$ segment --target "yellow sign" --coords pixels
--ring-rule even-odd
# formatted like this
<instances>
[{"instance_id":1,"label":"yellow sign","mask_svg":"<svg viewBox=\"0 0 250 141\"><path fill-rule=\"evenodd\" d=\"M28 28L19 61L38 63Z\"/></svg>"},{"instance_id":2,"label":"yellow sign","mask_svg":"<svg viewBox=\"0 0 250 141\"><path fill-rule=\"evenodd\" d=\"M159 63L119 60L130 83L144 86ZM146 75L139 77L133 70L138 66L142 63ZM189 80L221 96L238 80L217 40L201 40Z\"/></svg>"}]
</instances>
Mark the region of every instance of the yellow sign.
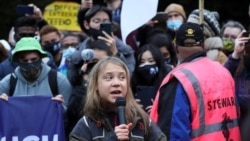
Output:
<instances>
[{"instance_id":1,"label":"yellow sign","mask_svg":"<svg viewBox=\"0 0 250 141\"><path fill-rule=\"evenodd\" d=\"M46 7L43 14L44 18L48 23L49 24L54 26L60 30L75 31L81 31L81 30L77 22L77 13L80 7L80 5L76 3L70 2L54 2L46 6Z\"/></svg>"}]
</instances>

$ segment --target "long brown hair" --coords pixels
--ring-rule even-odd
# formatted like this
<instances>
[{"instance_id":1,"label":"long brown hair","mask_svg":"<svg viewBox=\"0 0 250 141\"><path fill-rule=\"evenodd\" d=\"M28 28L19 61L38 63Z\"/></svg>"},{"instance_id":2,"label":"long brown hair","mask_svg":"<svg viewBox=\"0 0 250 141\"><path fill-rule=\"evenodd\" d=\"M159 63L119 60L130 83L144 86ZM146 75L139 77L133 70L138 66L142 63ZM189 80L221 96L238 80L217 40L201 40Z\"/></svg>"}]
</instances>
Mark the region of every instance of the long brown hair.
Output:
<instances>
[{"instance_id":1,"label":"long brown hair","mask_svg":"<svg viewBox=\"0 0 250 141\"><path fill-rule=\"evenodd\" d=\"M89 82L88 84L86 102L84 108L84 113L89 116L95 117L96 113L100 111L101 112L105 111L104 107L105 106L101 105L102 101L97 91L98 76L99 76L101 71L110 63L121 67L125 70L126 74L127 82L128 89L127 87L127 93L125 97L126 101L126 105L125 109L126 113L126 119L127 123L133 123L134 126L135 124L135 118L140 116L143 120L145 126L145 130L146 134L148 133L149 125L149 119L148 115L138 104L135 100L133 96L132 91L130 87L130 75L129 71L127 67L119 58L113 57L108 57L98 61L98 62L91 71L89 77Z\"/></svg>"}]
</instances>

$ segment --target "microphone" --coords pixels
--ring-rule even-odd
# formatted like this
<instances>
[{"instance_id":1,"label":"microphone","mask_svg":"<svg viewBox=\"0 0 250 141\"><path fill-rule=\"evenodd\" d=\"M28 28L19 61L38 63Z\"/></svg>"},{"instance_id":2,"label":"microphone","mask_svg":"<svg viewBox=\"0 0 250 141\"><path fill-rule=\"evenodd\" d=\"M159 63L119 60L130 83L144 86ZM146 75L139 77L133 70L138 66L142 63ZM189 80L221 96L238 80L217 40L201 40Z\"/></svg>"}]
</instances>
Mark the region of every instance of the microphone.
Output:
<instances>
[{"instance_id":1,"label":"microphone","mask_svg":"<svg viewBox=\"0 0 250 141\"><path fill-rule=\"evenodd\" d=\"M119 124L126 124L125 112L125 108L126 102L124 97L118 97L115 102L117 108L119 121Z\"/></svg>"},{"instance_id":2,"label":"microphone","mask_svg":"<svg viewBox=\"0 0 250 141\"><path fill-rule=\"evenodd\" d=\"M81 56L84 62L87 62L93 59L94 57L94 50L90 49L83 49L81 53Z\"/></svg>"}]
</instances>

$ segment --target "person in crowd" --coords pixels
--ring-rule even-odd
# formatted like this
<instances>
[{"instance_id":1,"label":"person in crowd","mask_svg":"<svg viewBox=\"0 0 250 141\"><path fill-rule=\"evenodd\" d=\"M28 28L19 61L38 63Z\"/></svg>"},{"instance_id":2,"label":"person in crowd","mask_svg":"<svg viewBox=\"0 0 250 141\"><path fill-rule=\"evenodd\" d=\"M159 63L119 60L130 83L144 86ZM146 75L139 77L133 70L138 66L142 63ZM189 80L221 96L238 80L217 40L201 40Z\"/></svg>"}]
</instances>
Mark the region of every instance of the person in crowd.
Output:
<instances>
[{"instance_id":1,"label":"person in crowd","mask_svg":"<svg viewBox=\"0 0 250 141\"><path fill-rule=\"evenodd\" d=\"M62 58L61 45L61 40L63 36L61 32L55 27L51 25L46 25L39 31L40 37L40 42L43 49L44 50L50 53L53 57L53 59L58 69L58 67L59 67L63 57Z\"/></svg>"},{"instance_id":2,"label":"person in crowd","mask_svg":"<svg viewBox=\"0 0 250 141\"><path fill-rule=\"evenodd\" d=\"M220 28L219 19L220 17L218 12L216 11L212 11L205 9L204 10L204 20L202 24L199 26L202 26L205 38L204 41L204 48L207 52L207 56L211 59L215 61L219 61L222 64L224 64L227 59L227 55L224 52L222 47L223 47L222 43L222 39L220 36L220 32L221 32ZM188 17L187 22L191 22L193 23L200 24L200 22L199 9L195 9L190 13Z\"/></svg>"},{"instance_id":3,"label":"person in crowd","mask_svg":"<svg viewBox=\"0 0 250 141\"><path fill-rule=\"evenodd\" d=\"M160 50L155 46L151 44L145 44L139 49L138 54L136 58L136 62L135 71L133 72L131 85L134 95L135 93L135 98L141 101L140 104L142 104L144 110L148 113L150 113L154 98L155 97L157 88L159 87L162 80L165 76L171 69L169 65L168 68L164 62L164 59L162 54Z\"/></svg>"},{"instance_id":4,"label":"person in crowd","mask_svg":"<svg viewBox=\"0 0 250 141\"><path fill-rule=\"evenodd\" d=\"M61 55L62 53L60 65L58 67L58 71L62 73L66 76L67 76L68 67L68 63L69 59L74 52L75 52L76 48L82 40L80 35L76 33L75 34L70 32L66 32L68 33L64 33L62 38L60 42L61 46Z\"/></svg>"},{"instance_id":5,"label":"person in crowd","mask_svg":"<svg viewBox=\"0 0 250 141\"><path fill-rule=\"evenodd\" d=\"M205 9L204 10L204 20L202 24L202 26L204 33L205 39L211 37L219 36L220 32L220 25L219 20L220 16L218 12L216 11L212 11ZM195 9L190 13L188 17L187 22L191 22L193 23L200 24L199 9Z\"/></svg>"},{"instance_id":6,"label":"person in crowd","mask_svg":"<svg viewBox=\"0 0 250 141\"><path fill-rule=\"evenodd\" d=\"M53 96L52 100L57 100L65 104L63 105L67 107L69 97L72 89L70 84L66 77L59 73L55 72L54 76L56 76L56 80L57 86L51 86L48 84L51 68L42 62L42 58L47 56L46 52L42 50L40 43L32 37L24 37L18 41L13 51L12 62L18 66L13 73L9 74L3 78L0 82L0 99L8 100L8 96L23 96L38 95L42 95ZM12 79L16 79L16 83L14 89L11 93L11 85ZM57 87L57 92L56 94L52 92L53 87Z\"/></svg>"},{"instance_id":7,"label":"person in crowd","mask_svg":"<svg viewBox=\"0 0 250 141\"><path fill-rule=\"evenodd\" d=\"M166 22L167 27L168 31L168 32L171 36L171 37L173 41L175 37L175 33L182 24L186 22L187 18L186 17L186 13L182 5L176 3L173 3L169 4L165 9L166 14L167 12L168 18Z\"/></svg>"},{"instance_id":8,"label":"person in crowd","mask_svg":"<svg viewBox=\"0 0 250 141\"><path fill-rule=\"evenodd\" d=\"M220 64L206 57L206 53L203 48L204 36L203 31L198 24L186 22L182 25L177 32L176 37L176 42L175 47L177 55L181 63L173 69L163 80L156 96L150 116L154 122L155 120L165 134L169 141L180 140L196 140L200 141L209 139L210 140L229 140L240 141L240 134L238 122L237 105L234 89L235 89L233 79L229 72Z\"/></svg>"},{"instance_id":9,"label":"person in crowd","mask_svg":"<svg viewBox=\"0 0 250 141\"><path fill-rule=\"evenodd\" d=\"M204 42L204 48L206 51L207 57L215 61L217 61L221 64L224 65L227 60L227 56L224 54L223 49L223 43L221 38L219 37L211 37L207 38Z\"/></svg>"},{"instance_id":10,"label":"person in crowd","mask_svg":"<svg viewBox=\"0 0 250 141\"><path fill-rule=\"evenodd\" d=\"M139 42L138 48L142 46L147 43L147 40L148 36L152 36L150 32L154 31L155 30L162 30L167 33L171 40L172 41L174 42L175 40L175 33L182 23L186 22L186 14L182 5L174 3L171 3L171 4L167 6L164 12L158 12L155 17L154 17L146 23L133 32L134 35L136 39L136 42ZM130 41L131 43L131 38Z\"/></svg>"},{"instance_id":11,"label":"person in crowd","mask_svg":"<svg viewBox=\"0 0 250 141\"><path fill-rule=\"evenodd\" d=\"M229 21L225 23L221 29L220 35L223 40L223 51L227 56L233 53L235 44L235 40L243 30L245 30L244 26L239 22L238 21L230 20Z\"/></svg>"},{"instance_id":12,"label":"person in crowd","mask_svg":"<svg viewBox=\"0 0 250 141\"><path fill-rule=\"evenodd\" d=\"M15 43L19 41L21 38L26 37L34 37L38 35L38 31L37 22L35 18L25 16L21 16L23 17L18 18L15 22L13 26L14 30L14 37ZM16 65L15 64L11 62L12 55L11 50L8 54L8 58L6 59L1 63L0 64L0 80L8 74L14 72ZM46 63L51 67L54 68L54 63L51 57L47 57L42 60ZM13 50L13 47L12 48Z\"/></svg>"},{"instance_id":13,"label":"person in crowd","mask_svg":"<svg viewBox=\"0 0 250 141\"><path fill-rule=\"evenodd\" d=\"M0 63L4 61L4 60L8 58L8 54L11 49L11 47L9 43L5 40L3 39L2 39L0 41Z\"/></svg>"},{"instance_id":14,"label":"person in crowd","mask_svg":"<svg viewBox=\"0 0 250 141\"><path fill-rule=\"evenodd\" d=\"M110 48L114 56L118 56L120 58L127 64L131 74L134 70L135 61L134 57L134 53L133 49L129 46L125 44L119 39L112 34L113 35L108 35L105 31L101 31L100 28L100 24L103 23L108 22L112 22L111 19L112 19L111 12L107 7L98 5L94 5L91 9L89 9L85 15L84 20L82 23L86 30L89 37L86 38L77 48L77 49L70 59L71 59L71 62L69 66L69 69L74 68L74 65L76 65L80 63L82 59L80 53L83 49L87 48L90 43L98 39L99 40L103 40ZM69 74L68 77L71 81L71 77Z\"/></svg>"},{"instance_id":15,"label":"person in crowd","mask_svg":"<svg viewBox=\"0 0 250 141\"><path fill-rule=\"evenodd\" d=\"M84 106L86 95L86 91L88 83L89 77L89 73L98 61L106 57L111 56L112 56L112 53L109 46L106 45L104 41L100 40L96 40L91 43L88 49L94 50L93 51L93 58L90 60L86 62L83 61L82 66L77 69L74 70L74 72L70 72L75 75L73 81L71 82L73 87L73 90L69 100L69 103L67 111L68 126L67 129L67 135L69 134L77 122L83 115L83 110L82 110Z\"/></svg>"},{"instance_id":16,"label":"person in crowd","mask_svg":"<svg viewBox=\"0 0 250 141\"><path fill-rule=\"evenodd\" d=\"M241 128L244 124L244 120L250 120L245 118L247 117L250 108L249 107L250 95L249 97L250 91L250 77L249 79L250 73L250 46L250 37L244 37L243 34L247 32L244 29L237 37L235 40L234 50L232 54L230 54L227 61L224 66L228 69L233 77L234 77L235 83L236 89L235 87L238 103L240 107L240 126Z\"/></svg>"},{"instance_id":17,"label":"person in crowd","mask_svg":"<svg viewBox=\"0 0 250 141\"><path fill-rule=\"evenodd\" d=\"M174 46L169 36L167 35L169 34L161 33L158 33L154 34L152 36L148 37L147 42L148 43L152 44L159 48L159 49L163 55L165 64L174 67L178 64L178 60L174 49Z\"/></svg>"},{"instance_id":18,"label":"person in crowd","mask_svg":"<svg viewBox=\"0 0 250 141\"><path fill-rule=\"evenodd\" d=\"M124 0L104 0L104 1L106 4L107 8L111 10L112 12L112 21L118 23L116 24L120 24L120 19L121 13L122 1Z\"/></svg>"},{"instance_id":19,"label":"person in crowd","mask_svg":"<svg viewBox=\"0 0 250 141\"><path fill-rule=\"evenodd\" d=\"M126 64L117 57L108 57L103 59L97 63L90 73L89 85L88 86L86 102L84 108L84 115L78 122L70 134L70 141L95 140L108 140L112 141L119 140L134 140L157 141L166 141L166 137L155 123L150 120L146 112L144 112L134 99L132 92L130 88L130 73ZM123 96L126 101L125 108L125 117L126 123L118 124L118 116L116 104L116 99Z\"/></svg>"}]
</instances>

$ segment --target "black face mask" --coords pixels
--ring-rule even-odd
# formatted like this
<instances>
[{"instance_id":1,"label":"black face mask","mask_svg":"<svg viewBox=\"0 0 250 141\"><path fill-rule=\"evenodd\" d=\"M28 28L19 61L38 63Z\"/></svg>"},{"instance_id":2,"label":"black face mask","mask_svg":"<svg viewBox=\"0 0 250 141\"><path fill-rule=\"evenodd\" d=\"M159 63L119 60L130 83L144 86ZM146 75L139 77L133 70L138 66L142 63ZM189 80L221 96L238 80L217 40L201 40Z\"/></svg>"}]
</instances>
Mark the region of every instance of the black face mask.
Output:
<instances>
[{"instance_id":1,"label":"black face mask","mask_svg":"<svg viewBox=\"0 0 250 141\"><path fill-rule=\"evenodd\" d=\"M20 65L21 71L25 76L27 78L32 79L36 78L41 68L41 65L42 61L40 60L36 61L35 61L31 63L22 63L18 62L19 67Z\"/></svg>"},{"instance_id":2,"label":"black face mask","mask_svg":"<svg viewBox=\"0 0 250 141\"><path fill-rule=\"evenodd\" d=\"M165 58L165 62L164 60L165 64L170 64L171 60L170 56L169 58Z\"/></svg>"},{"instance_id":3,"label":"black face mask","mask_svg":"<svg viewBox=\"0 0 250 141\"><path fill-rule=\"evenodd\" d=\"M244 66L249 73L250 71L250 56L245 56L243 57L244 61Z\"/></svg>"},{"instance_id":4,"label":"black face mask","mask_svg":"<svg viewBox=\"0 0 250 141\"><path fill-rule=\"evenodd\" d=\"M100 37L102 34L102 32L101 31L96 29L90 28L89 31L90 36L92 36L94 40L97 40L99 35Z\"/></svg>"},{"instance_id":5,"label":"black face mask","mask_svg":"<svg viewBox=\"0 0 250 141\"><path fill-rule=\"evenodd\" d=\"M51 43L44 46L43 47L44 50L49 52L49 54L50 52L52 56L54 56L59 52L61 47L61 43L59 42L54 42L56 43Z\"/></svg>"},{"instance_id":6,"label":"black face mask","mask_svg":"<svg viewBox=\"0 0 250 141\"><path fill-rule=\"evenodd\" d=\"M153 65L147 65L140 67L137 68L138 77L139 76L142 80L140 81L145 82L148 84L152 84L155 82L153 82L155 78L158 73L158 68L155 64Z\"/></svg>"}]
</instances>

